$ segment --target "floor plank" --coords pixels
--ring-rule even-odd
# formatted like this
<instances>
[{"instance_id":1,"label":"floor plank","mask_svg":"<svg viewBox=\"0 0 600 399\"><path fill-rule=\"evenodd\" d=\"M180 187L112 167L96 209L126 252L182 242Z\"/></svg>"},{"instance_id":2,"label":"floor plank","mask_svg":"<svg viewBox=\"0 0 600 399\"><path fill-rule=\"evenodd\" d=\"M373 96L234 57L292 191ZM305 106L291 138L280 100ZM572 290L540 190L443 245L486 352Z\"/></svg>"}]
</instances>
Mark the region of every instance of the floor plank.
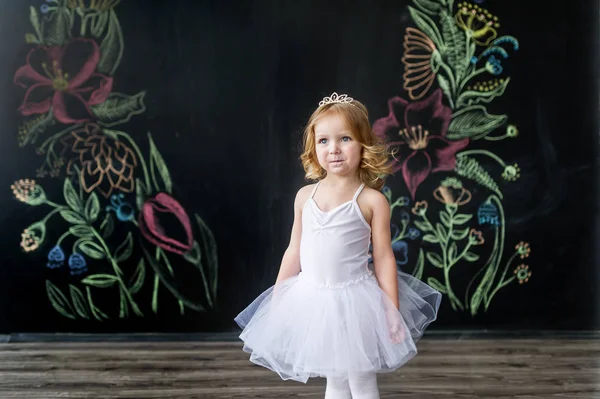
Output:
<instances>
[{"instance_id":1,"label":"floor plank","mask_svg":"<svg viewBox=\"0 0 600 399\"><path fill-rule=\"evenodd\" d=\"M106 398L183 399L292 398L315 399L324 397L324 380L312 379L306 384L282 380L271 372L250 363L239 342L58 342L12 343L0 344L0 399ZM451 340L423 339L419 344L419 355L401 370L380 376L379 383L382 398L409 399L486 398L501 399L600 398L600 341L595 339L479 339Z\"/></svg>"}]
</instances>

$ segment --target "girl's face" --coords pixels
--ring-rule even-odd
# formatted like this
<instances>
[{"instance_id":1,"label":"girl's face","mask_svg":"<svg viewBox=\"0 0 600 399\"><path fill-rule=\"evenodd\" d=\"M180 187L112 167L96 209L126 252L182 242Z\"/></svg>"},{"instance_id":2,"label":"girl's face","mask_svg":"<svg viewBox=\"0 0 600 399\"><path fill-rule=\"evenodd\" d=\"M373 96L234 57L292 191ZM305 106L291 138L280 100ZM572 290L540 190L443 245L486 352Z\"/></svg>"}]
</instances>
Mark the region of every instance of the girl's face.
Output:
<instances>
[{"instance_id":1,"label":"girl's face","mask_svg":"<svg viewBox=\"0 0 600 399\"><path fill-rule=\"evenodd\" d=\"M349 176L356 173L360 164L362 152L362 145L354 139L352 133L347 127L343 118L336 114L323 116L314 126L315 138L315 147L318 161L321 167L325 169L328 175Z\"/></svg>"}]
</instances>

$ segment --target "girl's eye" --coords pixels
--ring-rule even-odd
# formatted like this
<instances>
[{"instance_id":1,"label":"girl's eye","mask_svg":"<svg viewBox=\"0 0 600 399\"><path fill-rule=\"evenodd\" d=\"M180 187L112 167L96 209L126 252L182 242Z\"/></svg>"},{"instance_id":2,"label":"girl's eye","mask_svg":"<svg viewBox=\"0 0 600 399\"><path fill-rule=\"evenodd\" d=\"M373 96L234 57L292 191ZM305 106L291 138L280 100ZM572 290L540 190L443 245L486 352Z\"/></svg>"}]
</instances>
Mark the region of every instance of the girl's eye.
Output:
<instances>
[{"instance_id":1,"label":"girl's eye","mask_svg":"<svg viewBox=\"0 0 600 399\"><path fill-rule=\"evenodd\" d=\"M325 138L319 140L319 144L325 144L327 140L328 139L323 139Z\"/></svg>"},{"instance_id":2,"label":"girl's eye","mask_svg":"<svg viewBox=\"0 0 600 399\"><path fill-rule=\"evenodd\" d=\"M342 139L342 141L346 142L351 141L351 138L347 136L344 136Z\"/></svg>"}]
</instances>

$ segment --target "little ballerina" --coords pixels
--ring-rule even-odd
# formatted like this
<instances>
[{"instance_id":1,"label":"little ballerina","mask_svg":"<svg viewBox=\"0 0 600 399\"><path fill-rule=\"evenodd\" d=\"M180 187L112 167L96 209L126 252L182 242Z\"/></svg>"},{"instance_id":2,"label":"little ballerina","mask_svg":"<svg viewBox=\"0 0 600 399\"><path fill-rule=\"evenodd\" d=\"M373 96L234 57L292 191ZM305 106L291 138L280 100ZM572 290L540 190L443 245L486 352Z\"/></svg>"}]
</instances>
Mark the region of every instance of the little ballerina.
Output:
<instances>
[{"instance_id":1,"label":"little ballerina","mask_svg":"<svg viewBox=\"0 0 600 399\"><path fill-rule=\"evenodd\" d=\"M323 99L308 121L304 136L304 151L301 157L307 178L318 182L299 189L294 206L295 215L289 245L283 257L275 285L264 292L236 317L236 321L243 330L240 336L252 362L276 372L281 378L305 382L311 377L323 377L327 379L325 399L378 399L377 373L395 371L417 354L416 343L428 325L436 319L441 297L440 293L412 276L397 270L395 257L391 247L390 206L386 198L380 191L390 167L385 145L379 142L369 123L367 110L363 104L347 96L334 94ZM373 267L369 268L369 259L372 255Z\"/></svg>"}]
</instances>

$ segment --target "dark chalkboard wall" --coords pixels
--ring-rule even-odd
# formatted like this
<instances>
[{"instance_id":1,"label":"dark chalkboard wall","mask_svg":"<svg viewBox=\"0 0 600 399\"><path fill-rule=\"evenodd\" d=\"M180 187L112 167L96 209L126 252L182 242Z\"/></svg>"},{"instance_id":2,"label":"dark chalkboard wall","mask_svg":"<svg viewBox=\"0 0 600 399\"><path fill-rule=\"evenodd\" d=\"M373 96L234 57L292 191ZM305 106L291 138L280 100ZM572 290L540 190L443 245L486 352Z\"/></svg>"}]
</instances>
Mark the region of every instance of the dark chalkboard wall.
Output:
<instances>
[{"instance_id":1,"label":"dark chalkboard wall","mask_svg":"<svg viewBox=\"0 0 600 399\"><path fill-rule=\"evenodd\" d=\"M420 99L412 99L403 84L406 27L421 27L414 15L428 15L437 24L436 14L407 1L139 1L61 1L57 3L5 1L1 17L0 114L4 133L0 134L1 184L0 332L233 331L233 317L256 296L273 283L288 240L295 192L304 183L299 158L302 126L321 98L335 91L351 95L368 105L372 123L389 116L388 100L397 96L410 102L424 101L441 88L438 79ZM392 216L396 233L408 219L405 235L394 244L400 268L445 284L442 269L434 267L441 245L425 238L428 232L414 204L427 200L429 220L435 225L446 208L440 193L448 189L455 201L468 190L470 201L450 210L472 217L464 226L475 230L457 243L458 254L471 241L470 254L450 271L451 286L465 309L455 308L446 294L435 329L589 329L598 327L597 187L598 81L597 5L593 2L559 3L479 0L468 7L483 7L499 19L498 36L509 35L518 40L518 50L505 44L509 58L496 54L504 70L498 75L482 74L482 81L511 78L505 92L485 105L486 115L506 115L506 119L486 133L489 139L518 131L518 136L497 140L455 135L453 140L471 138L463 150L493 179L502 195L503 222L486 222L482 212L498 216L501 210L487 200L495 191L455 168L429 174L411 197L401 170L387 182L392 203L403 196ZM72 15L74 36L79 36L81 14L100 31L92 40L118 50L120 41L105 39L109 32L124 41L122 59L102 57L96 71L112 81L112 89L102 92L99 81L90 81L100 99L85 117L100 128L73 128L56 147L64 164L36 176L49 154L35 152L46 139L76 124L51 115L34 143L23 144L23 125L39 116L19 113L27 88L14 84L15 73L27 63L27 55L37 40L31 23L30 5L41 21L64 12L62 24ZM69 236L53 251L61 235L78 223L58 212L47 221L44 242L28 253L20 245L24 229L45 217L53 208L47 204L33 206L17 199L10 186L21 179L34 179L51 201L65 205L65 180L70 181L84 217L99 213L92 224L101 234L108 214L115 228L104 242L111 257L122 255L120 278L100 244L82 234L82 247L72 247L78 237ZM89 150L104 138L116 165L144 181L141 159L156 174L142 190L135 181L113 185L110 194L89 188L95 177L84 168L104 165ZM495 234L503 232L495 282L488 294L499 284L504 269L511 282L497 291L486 306L467 309L486 271L486 262L494 250ZM168 208L164 231L151 231L151 217ZM463 35L468 14L458 17L459 3L452 8L456 31ZM70 55L76 65L91 47L79 42L80 50ZM513 182L510 173L511 165L518 164L518 177ZM138 316L126 295L131 295L143 316ZM138 152L129 140L110 131L124 132L139 148ZM118 105L121 119L107 112ZM94 299L93 310L86 292L89 287ZM168 244L168 237L178 240L175 249ZM139 205L150 213L140 219ZM451 107L446 96L438 107ZM173 272L168 271L163 255L168 258ZM186 233L187 219L194 233ZM490 43L478 45L478 54ZM156 261L156 248L163 248Z\"/></svg>"}]
</instances>

